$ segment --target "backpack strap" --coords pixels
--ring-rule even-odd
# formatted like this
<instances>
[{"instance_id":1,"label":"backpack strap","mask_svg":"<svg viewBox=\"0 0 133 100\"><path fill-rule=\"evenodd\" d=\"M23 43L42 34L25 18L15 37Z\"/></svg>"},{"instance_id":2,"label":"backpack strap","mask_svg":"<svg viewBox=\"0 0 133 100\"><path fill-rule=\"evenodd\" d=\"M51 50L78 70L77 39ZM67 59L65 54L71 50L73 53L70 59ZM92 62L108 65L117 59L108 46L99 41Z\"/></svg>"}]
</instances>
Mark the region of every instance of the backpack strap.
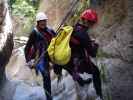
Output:
<instances>
[{"instance_id":1,"label":"backpack strap","mask_svg":"<svg viewBox=\"0 0 133 100\"><path fill-rule=\"evenodd\" d=\"M44 39L44 37L41 32L40 33L36 27L33 29L34 34L35 32L36 34Z\"/></svg>"},{"instance_id":2,"label":"backpack strap","mask_svg":"<svg viewBox=\"0 0 133 100\"><path fill-rule=\"evenodd\" d=\"M55 31L50 28L46 28L46 31L53 36L54 36L58 33L55 32L53 32Z\"/></svg>"},{"instance_id":3,"label":"backpack strap","mask_svg":"<svg viewBox=\"0 0 133 100\"><path fill-rule=\"evenodd\" d=\"M39 36L43 38L43 39L49 43L50 43L50 42L53 36L54 37L56 35L56 31L55 33L52 29L46 27L46 29L44 31L45 34L44 35L40 32L39 32L37 28L34 28L33 31L34 32Z\"/></svg>"},{"instance_id":4,"label":"backpack strap","mask_svg":"<svg viewBox=\"0 0 133 100\"><path fill-rule=\"evenodd\" d=\"M37 30L37 28L34 28L32 32L35 34L36 34L37 38L38 36L38 40L41 39L41 41L40 42L38 41L36 42L38 47L36 48L41 50L42 47L40 47L41 45L37 43L41 43L43 42L43 46L44 44L46 48L43 49L46 49L48 45L47 37L45 37L42 33ZM37 53L36 55L38 55ZM39 37L40 37L40 38L39 39ZM40 55L40 54L39 53L39 55Z\"/></svg>"}]
</instances>

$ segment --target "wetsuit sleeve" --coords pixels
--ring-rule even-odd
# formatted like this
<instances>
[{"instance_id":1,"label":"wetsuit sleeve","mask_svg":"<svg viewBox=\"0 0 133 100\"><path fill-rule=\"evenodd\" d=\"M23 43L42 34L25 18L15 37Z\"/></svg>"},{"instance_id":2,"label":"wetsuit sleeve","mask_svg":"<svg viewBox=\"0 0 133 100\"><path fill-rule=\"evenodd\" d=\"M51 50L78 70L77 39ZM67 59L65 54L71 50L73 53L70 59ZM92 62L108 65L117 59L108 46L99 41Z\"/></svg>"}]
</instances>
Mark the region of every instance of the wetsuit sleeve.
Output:
<instances>
[{"instance_id":1,"label":"wetsuit sleeve","mask_svg":"<svg viewBox=\"0 0 133 100\"><path fill-rule=\"evenodd\" d=\"M92 57L96 57L97 50L98 48L98 44L97 44L91 40L91 39L87 33L81 35L80 35L79 39L80 37L80 42L82 46L82 47L86 49L89 56L90 55Z\"/></svg>"},{"instance_id":2,"label":"wetsuit sleeve","mask_svg":"<svg viewBox=\"0 0 133 100\"><path fill-rule=\"evenodd\" d=\"M83 34L78 34L78 37L83 48L90 49L92 48L91 43L91 39L87 33L81 33Z\"/></svg>"},{"instance_id":3,"label":"wetsuit sleeve","mask_svg":"<svg viewBox=\"0 0 133 100\"><path fill-rule=\"evenodd\" d=\"M33 33L31 33L29 37L29 40L28 40L24 50L26 61L27 63L30 59L29 55L30 57L30 54L29 54L32 47L33 45L34 47L35 41L35 34Z\"/></svg>"}]
</instances>

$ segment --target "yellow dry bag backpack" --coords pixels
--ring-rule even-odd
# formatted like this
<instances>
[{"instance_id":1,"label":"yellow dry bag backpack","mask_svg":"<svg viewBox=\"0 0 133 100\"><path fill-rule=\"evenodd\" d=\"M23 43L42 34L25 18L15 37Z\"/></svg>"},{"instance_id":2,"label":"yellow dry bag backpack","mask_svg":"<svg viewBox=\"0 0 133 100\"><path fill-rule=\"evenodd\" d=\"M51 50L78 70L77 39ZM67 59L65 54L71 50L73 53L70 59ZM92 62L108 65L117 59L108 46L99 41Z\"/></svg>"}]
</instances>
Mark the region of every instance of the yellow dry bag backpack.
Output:
<instances>
[{"instance_id":1,"label":"yellow dry bag backpack","mask_svg":"<svg viewBox=\"0 0 133 100\"><path fill-rule=\"evenodd\" d=\"M47 50L50 58L52 62L54 62L56 64L60 65L64 65L68 63L71 57L71 49L69 45L70 40L72 32L73 32L73 27L69 26L64 26L64 27L60 29L57 35L57 36L52 39L50 44Z\"/></svg>"}]
</instances>

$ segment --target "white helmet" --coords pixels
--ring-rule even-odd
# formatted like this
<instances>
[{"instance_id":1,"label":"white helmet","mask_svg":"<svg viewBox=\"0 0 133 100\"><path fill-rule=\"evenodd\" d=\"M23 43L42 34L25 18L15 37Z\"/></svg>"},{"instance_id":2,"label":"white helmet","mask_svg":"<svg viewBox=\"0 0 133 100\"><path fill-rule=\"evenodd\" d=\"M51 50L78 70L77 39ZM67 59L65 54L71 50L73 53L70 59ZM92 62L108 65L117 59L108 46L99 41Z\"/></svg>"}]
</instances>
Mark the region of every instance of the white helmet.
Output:
<instances>
[{"instance_id":1,"label":"white helmet","mask_svg":"<svg viewBox=\"0 0 133 100\"><path fill-rule=\"evenodd\" d=\"M38 13L37 13L36 17L36 21L45 20L49 19L48 18L45 13L41 12L40 12Z\"/></svg>"}]
</instances>

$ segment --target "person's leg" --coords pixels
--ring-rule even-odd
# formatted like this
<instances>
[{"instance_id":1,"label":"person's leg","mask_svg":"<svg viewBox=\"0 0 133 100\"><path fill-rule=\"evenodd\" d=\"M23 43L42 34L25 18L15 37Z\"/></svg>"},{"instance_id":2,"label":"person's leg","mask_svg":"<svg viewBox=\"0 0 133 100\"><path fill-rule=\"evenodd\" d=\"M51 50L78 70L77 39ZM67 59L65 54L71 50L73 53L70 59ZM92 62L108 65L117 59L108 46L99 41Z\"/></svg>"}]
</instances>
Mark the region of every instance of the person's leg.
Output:
<instances>
[{"instance_id":1,"label":"person's leg","mask_svg":"<svg viewBox=\"0 0 133 100\"><path fill-rule=\"evenodd\" d=\"M78 64L78 60L76 61L77 60L73 61L73 60L69 62L69 65L68 63L66 67L63 68L68 71L68 72L72 77L74 81L77 81L80 86L85 86L83 85L87 84L91 83L91 79L83 80L79 74L79 73L78 69L79 71L77 64Z\"/></svg>"},{"instance_id":2,"label":"person's leg","mask_svg":"<svg viewBox=\"0 0 133 100\"><path fill-rule=\"evenodd\" d=\"M97 66L92 63L91 62L91 67L90 65L86 71L88 73L93 75L93 81L94 85L97 95L101 97L102 98L103 98L102 93L102 88L101 83L100 72Z\"/></svg>"},{"instance_id":3,"label":"person's leg","mask_svg":"<svg viewBox=\"0 0 133 100\"><path fill-rule=\"evenodd\" d=\"M100 72L97 66L93 64L90 60L86 62L86 60L84 59L78 59L74 61L74 67L76 67L72 69L77 72L73 72L78 74L74 75L77 77L78 76L77 80L79 84L80 82L81 84L82 85L87 84L91 82L89 78L89 81L85 81L79 76L77 75L80 73L84 73L85 72L89 74L92 74L93 78L94 87L98 96L100 96L102 99L102 89L101 85Z\"/></svg>"},{"instance_id":4,"label":"person's leg","mask_svg":"<svg viewBox=\"0 0 133 100\"><path fill-rule=\"evenodd\" d=\"M62 70L63 66L55 64L54 66L53 64L53 69L58 78L58 81L60 81L62 77Z\"/></svg>"},{"instance_id":5,"label":"person's leg","mask_svg":"<svg viewBox=\"0 0 133 100\"><path fill-rule=\"evenodd\" d=\"M47 99L48 100L52 100L51 91L51 83L49 70L46 70L45 68L45 72L42 73L43 81L43 86Z\"/></svg>"}]
</instances>

